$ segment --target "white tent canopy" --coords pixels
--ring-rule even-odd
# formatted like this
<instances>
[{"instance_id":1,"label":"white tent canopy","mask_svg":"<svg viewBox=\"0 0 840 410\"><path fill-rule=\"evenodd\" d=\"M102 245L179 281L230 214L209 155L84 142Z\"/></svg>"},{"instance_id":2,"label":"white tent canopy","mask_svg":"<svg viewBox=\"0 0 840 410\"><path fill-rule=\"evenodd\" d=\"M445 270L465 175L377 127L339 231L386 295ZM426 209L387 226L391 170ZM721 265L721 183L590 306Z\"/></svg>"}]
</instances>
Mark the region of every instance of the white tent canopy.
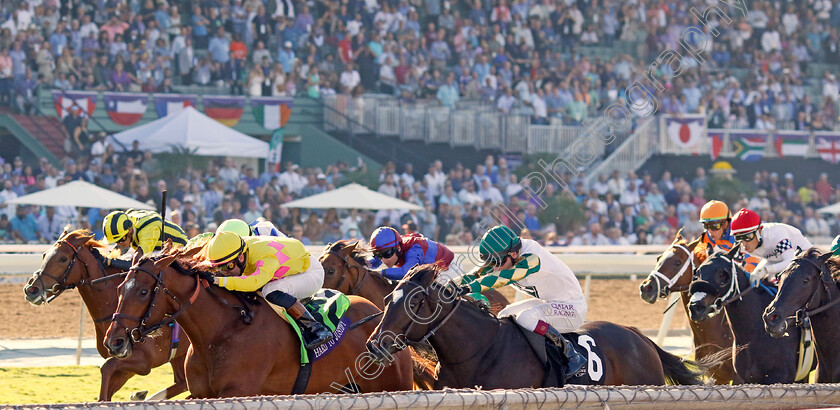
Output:
<instances>
[{"instance_id":1,"label":"white tent canopy","mask_svg":"<svg viewBox=\"0 0 840 410\"><path fill-rule=\"evenodd\" d=\"M269 147L268 143L244 134L224 125L196 110L192 107L186 107L184 110L149 123L114 134L112 138L121 143L126 147L131 147L134 140L138 141L140 150L147 150L155 153L170 152L173 146L185 147L202 156L230 156L254 158L266 158Z\"/></svg>"},{"instance_id":2,"label":"white tent canopy","mask_svg":"<svg viewBox=\"0 0 840 410\"><path fill-rule=\"evenodd\" d=\"M821 208L816 211L819 213L829 214L833 214L835 215L840 214L840 202Z\"/></svg>"},{"instance_id":3,"label":"white tent canopy","mask_svg":"<svg viewBox=\"0 0 840 410\"><path fill-rule=\"evenodd\" d=\"M416 204L398 199L369 189L361 185L353 183L334 190L303 198L281 205L286 208L343 209L388 210L392 209L419 210L423 209Z\"/></svg>"},{"instance_id":4,"label":"white tent canopy","mask_svg":"<svg viewBox=\"0 0 840 410\"><path fill-rule=\"evenodd\" d=\"M52 206L54 207L67 206L89 208L114 209L125 209L129 208L154 210L154 207L128 197L83 181L77 180L60 186L20 197L6 202L7 204Z\"/></svg>"}]
</instances>

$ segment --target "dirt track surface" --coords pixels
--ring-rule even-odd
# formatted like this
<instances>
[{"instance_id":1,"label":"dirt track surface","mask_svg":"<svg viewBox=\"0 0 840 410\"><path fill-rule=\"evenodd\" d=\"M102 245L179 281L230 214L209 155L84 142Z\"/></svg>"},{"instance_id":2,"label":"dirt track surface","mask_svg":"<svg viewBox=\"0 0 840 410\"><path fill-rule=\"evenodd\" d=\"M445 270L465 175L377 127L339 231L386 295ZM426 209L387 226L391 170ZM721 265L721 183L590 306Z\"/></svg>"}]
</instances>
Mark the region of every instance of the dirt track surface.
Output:
<instances>
[{"instance_id":1,"label":"dirt track surface","mask_svg":"<svg viewBox=\"0 0 840 410\"><path fill-rule=\"evenodd\" d=\"M49 305L43 306L33 306L24 300L22 285L2 284L0 290L0 338L38 338L77 337L78 333L81 299L75 290L67 291ZM662 300L654 305L647 304L639 298L638 287L642 280L634 281L626 279L592 280L588 320L606 320L643 329L658 329L666 305ZM672 329L686 328L687 322L681 306L675 306L678 310L672 325ZM86 313L84 335L90 338L94 333L92 320ZM505 295L511 298L514 291L505 289Z\"/></svg>"}]
</instances>

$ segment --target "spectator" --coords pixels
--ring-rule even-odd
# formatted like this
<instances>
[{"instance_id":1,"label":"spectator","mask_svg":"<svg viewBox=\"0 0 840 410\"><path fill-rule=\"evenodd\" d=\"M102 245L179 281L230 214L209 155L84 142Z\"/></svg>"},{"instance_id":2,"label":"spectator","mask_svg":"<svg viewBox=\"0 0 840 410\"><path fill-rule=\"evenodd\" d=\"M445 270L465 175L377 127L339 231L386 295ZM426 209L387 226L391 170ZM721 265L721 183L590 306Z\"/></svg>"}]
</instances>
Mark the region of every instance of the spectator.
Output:
<instances>
[{"instance_id":1,"label":"spectator","mask_svg":"<svg viewBox=\"0 0 840 410\"><path fill-rule=\"evenodd\" d=\"M27 207L21 206L17 208L15 216L10 221L12 238L20 243L31 243L39 241L41 237L36 220L31 214L27 212Z\"/></svg>"}]
</instances>

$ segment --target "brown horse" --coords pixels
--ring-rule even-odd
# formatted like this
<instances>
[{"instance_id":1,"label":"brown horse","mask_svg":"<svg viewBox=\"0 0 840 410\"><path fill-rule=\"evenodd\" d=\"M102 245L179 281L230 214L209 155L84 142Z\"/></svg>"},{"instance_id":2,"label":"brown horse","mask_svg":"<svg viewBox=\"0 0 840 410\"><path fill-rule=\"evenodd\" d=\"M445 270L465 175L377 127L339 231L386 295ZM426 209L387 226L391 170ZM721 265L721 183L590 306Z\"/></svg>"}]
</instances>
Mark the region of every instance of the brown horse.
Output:
<instances>
[{"instance_id":1,"label":"brown horse","mask_svg":"<svg viewBox=\"0 0 840 410\"><path fill-rule=\"evenodd\" d=\"M196 261L164 249L160 256L137 258L120 287L119 305L106 335L105 344L113 356L128 357L139 340L163 324L176 319L193 342L186 361L187 385L193 397L202 398L287 394L301 392L310 393L352 391L365 392L408 390L412 388L412 358L408 352L393 356L392 367L374 363L365 348L365 341L375 327L374 321L357 322L379 312L375 305L360 297L349 296L351 303L345 315L356 324L349 327L342 340L332 351L309 366L311 373L304 389L294 389L300 368L300 342L293 329L266 303L258 302L250 307L236 306L243 303L234 293L209 284L213 276L196 268ZM253 315L242 315L246 309L252 309Z\"/></svg>"},{"instance_id":2,"label":"brown horse","mask_svg":"<svg viewBox=\"0 0 840 410\"><path fill-rule=\"evenodd\" d=\"M105 267L106 260L99 252L105 245L94 240L91 232L78 230L62 236L44 255L41 266L24 288L25 298L33 305L45 304L68 289L77 288L94 322L98 352L106 361L101 367L101 384L99 401L110 401L113 395L135 374L146 375L154 368L169 362L172 366L174 374L174 384L150 397L150 399L168 399L186 391L186 381L184 367L184 360L190 340L183 336L175 353L171 353L171 328L163 329L161 336L148 343L139 345L132 358L123 360L110 357L103 341L111 316L115 312L118 300L117 287L122 276L116 274L122 270L111 266Z\"/></svg>"},{"instance_id":3,"label":"brown horse","mask_svg":"<svg viewBox=\"0 0 840 410\"><path fill-rule=\"evenodd\" d=\"M479 385L486 389L540 387L552 386L551 380L547 382L543 363L530 345L523 331L510 318L500 319L479 305L458 297L450 286L443 286L436 282L437 269L431 265L421 265L412 269L391 294L381 322L369 341L368 349L383 360L408 344L414 344L428 340L436 350L440 359L437 388L471 388ZM587 373L591 382L612 385L662 385L668 380L681 384L701 384L700 373L689 370L680 358L664 351L637 330L607 322L588 322L578 331L581 335L577 342L590 351ZM600 350L600 355L592 354L596 350Z\"/></svg>"},{"instance_id":4,"label":"brown horse","mask_svg":"<svg viewBox=\"0 0 840 410\"><path fill-rule=\"evenodd\" d=\"M640 295L643 300L652 304L656 302L657 298L667 299L672 292L679 292L682 305L688 317L689 294L688 290L695 270L705 259L706 255L704 244L699 246L701 237L689 243L678 233L671 245L664 253L657 258L657 265L647 278L640 286ZM730 349L734 340L725 314L702 322L689 321L692 332L695 349L694 353L697 360L712 356L725 349ZM714 367L710 371L716 384L727 384L731 381L735 384L740 384L744 381L736 374L732 361L728 360Z\"/></svg>"},{"instance_id":5,"label":"brown horse","mask_svg":"<svg viewBox=\"0 0 840 410\"><path fill-rule=\"evenodd\" d=\"M328 244L319 259L324 268L325 274L324 287L341 291L346 294L358 295L367 299L375 304L379 309L384 309L384 298L394 290L396 283L382 276L379 272L367 269L364 259L357 251L358 241L346 240L341 240L337 242ZM498 290L489 290L482 293L491 303L490 309L496 314L510 303Z\"/></svg>"}]
</instances>

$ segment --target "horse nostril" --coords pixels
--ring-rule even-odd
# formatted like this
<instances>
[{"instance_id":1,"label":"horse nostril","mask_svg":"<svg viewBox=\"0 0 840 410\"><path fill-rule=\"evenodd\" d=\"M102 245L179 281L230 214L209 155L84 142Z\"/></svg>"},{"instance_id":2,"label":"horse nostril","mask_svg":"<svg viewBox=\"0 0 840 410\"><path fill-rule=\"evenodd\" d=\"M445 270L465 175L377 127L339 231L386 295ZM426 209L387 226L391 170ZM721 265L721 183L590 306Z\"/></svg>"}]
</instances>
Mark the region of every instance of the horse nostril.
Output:
<instances>
[{"instance_id":1,"label":"horse nostril","mask_svg":"<svg viewBox=\"0 0 840 410\"><path fill-rule=\"evenodd\" d=\"M115 349L120 349L124 346L125 342L126 342L124 338L116 338L118 339L114 339L111 343L111 347Z\"/></svg>"},{"instance_id":2,"label":"horse nostril","mask_svg":"<svg viewBox=\"0 0 840 410\"><path fill-rule=\"evenodd\" d=\"M772 314L771 316L770 314L769 321L772 323L776 323L778 322L780 318L778 314Z\"/></svg>"},{"instance_id":3,"label":"horse nostril","mask_svg":"<svg viewBox=\"0 0 840 410\"><path fill-rule=\"evenodd\" d=\"M26 288L26 293L33 296L38 294L40 293L40 289L38 287L34 286L29 286L31 287Z\"/></svg>"}]
</instances>

